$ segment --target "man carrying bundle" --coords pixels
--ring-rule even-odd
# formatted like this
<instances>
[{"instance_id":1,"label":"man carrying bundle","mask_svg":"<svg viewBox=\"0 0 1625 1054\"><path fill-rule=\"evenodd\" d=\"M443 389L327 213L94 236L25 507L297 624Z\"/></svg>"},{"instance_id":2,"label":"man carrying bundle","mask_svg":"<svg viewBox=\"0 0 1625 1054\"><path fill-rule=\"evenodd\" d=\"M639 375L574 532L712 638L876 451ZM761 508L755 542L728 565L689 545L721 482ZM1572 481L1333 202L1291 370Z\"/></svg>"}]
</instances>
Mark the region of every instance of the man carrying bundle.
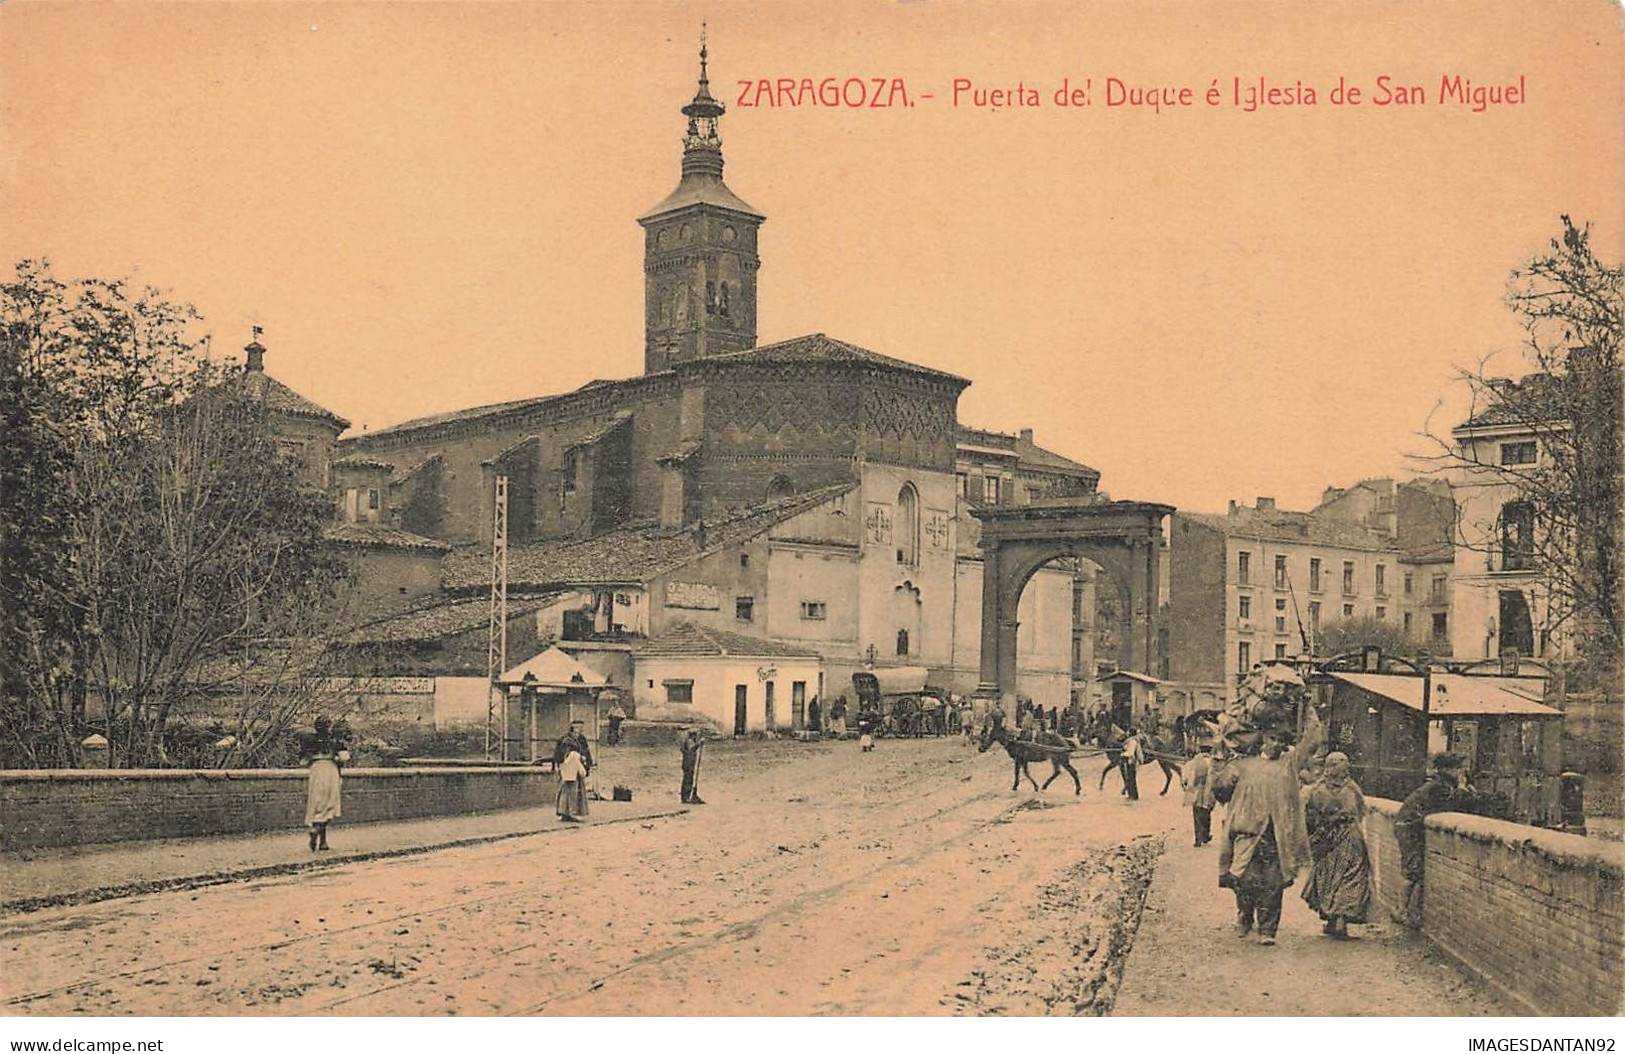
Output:
<instances>
[{"instance_id":1,"label":"man carrying bundle","mask_svg":"<svg viewBox=\"0 0 1625 1054\"><path fill-rule=\"evenodd\" d=\"M1256 928L1262 945L1274 945L1281 913L1283 893L1309 859L1309 848L1297 772L1324 743L1324 731L1312 706L1307 706L1303 739L1295 745L1290 721L1269 724L1260 730L1263 736L1257 755L1234 758L1213 779L1214 796L1228 805L1220 864L1219 886L1234 890L1237 907L1236 935L1245 938Z\"/></svg>"}]
</instances>

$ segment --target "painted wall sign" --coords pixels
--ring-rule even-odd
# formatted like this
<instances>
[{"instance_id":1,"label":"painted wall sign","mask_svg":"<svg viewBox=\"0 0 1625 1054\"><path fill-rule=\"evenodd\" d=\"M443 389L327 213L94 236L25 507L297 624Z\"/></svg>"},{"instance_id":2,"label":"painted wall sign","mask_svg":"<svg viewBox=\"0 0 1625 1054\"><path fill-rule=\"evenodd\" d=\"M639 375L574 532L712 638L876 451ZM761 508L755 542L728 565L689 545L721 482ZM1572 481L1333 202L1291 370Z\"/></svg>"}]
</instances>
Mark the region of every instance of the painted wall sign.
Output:
<instances>
[{"instance_id":1,"label":"painted wall sign","mask_svg":"<svg viewBox=\"0 0 1625 1054\"><path fill-rule=\"evenodd\" d=\"M700 610L719 610L721 605L720 593L717 588L708 584L671 581L666 584L666 606L670 607Z\"/></svg>"}]
</instances>

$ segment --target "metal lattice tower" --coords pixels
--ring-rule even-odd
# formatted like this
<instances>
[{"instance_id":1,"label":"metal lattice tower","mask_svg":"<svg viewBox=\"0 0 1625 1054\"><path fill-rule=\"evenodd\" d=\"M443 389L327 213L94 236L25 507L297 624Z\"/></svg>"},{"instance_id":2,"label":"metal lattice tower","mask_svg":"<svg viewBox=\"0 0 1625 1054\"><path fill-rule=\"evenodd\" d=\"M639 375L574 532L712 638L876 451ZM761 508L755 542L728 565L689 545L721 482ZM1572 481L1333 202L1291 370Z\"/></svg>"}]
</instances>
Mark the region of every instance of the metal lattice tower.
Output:
<instances>
[{"instance_id":1,"label":"metal lattice tower","mask_svg":"<svg viewBox=\"0 0 1625 1054\"><path fill-rule=\"evenodd\" d=\"M499 742L502 761L507 759L507 739L505 695L499 710L496 680L506 670L507 654L508 513L508 476L496 476L495 483L488 645L488 698L485 741L485 754L488 759L494 757Z\"/></svg>"}]
</instances>

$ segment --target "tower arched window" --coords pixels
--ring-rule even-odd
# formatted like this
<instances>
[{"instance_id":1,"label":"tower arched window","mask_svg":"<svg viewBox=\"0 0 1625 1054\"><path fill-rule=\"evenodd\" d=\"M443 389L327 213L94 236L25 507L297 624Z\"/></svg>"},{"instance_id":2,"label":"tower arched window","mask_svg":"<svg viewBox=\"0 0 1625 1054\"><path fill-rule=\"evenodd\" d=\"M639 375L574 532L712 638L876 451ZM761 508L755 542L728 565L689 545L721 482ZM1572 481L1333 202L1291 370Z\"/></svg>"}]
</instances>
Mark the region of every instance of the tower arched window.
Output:
<instances>
[{"instance_id":1,"label":"tower arched window","mask_svg":"<svg viewBox=\"0 0 1625 1054\"><path fill-rule=\"evenodd\" d=\"M705 298L706 310L708 314L713 314L717 311L716 290L715 282L707 281L705 285Z\"/></svg>"},{"instance_id":2,"label":"tower arched window","mask_svg":"<svg viewBox=\"0 0 1625 1054\"><path fill-rule=\"evenodd\" d=\"M723 316L728 316L730 312L730 291L728 282L721 282L718 303L718 313Z\"/></svg>"},{"instance_id":3,"label":"tower arched window","mask_svg":"<svg viewBox=\"0 0 1625 1054\"><path fill-rule=\"evenodd\" d=\"M767 501L776 501L791 497L795 492L794 482L786 476L780 475L774 477L769 483L765 497Z\"/></svg>"},{"instance_id":4,"label":"tower arched window","mask_svg":"<svg viewBox=\"0 0 1625 1054\"><path fill-rule=\"evenodd\" d=\"M919 558L920 515L917 491L911 483L905 483L899 492L895 520L896 557L898 563L907 566L916 566Z\"/></svg>"}]
</instances>

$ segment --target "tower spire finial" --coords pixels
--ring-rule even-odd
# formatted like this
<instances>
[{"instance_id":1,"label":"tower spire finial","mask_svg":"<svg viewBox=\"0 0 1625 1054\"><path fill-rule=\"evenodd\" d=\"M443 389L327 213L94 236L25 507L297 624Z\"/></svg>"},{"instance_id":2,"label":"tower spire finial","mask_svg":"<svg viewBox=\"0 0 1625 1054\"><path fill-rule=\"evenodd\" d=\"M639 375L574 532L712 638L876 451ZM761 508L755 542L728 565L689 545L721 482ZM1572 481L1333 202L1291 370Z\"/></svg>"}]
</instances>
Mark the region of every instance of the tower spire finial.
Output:
<instances>
[{"instance_id":1,"label":"tower spire finial","mask_svg":"<svg viewBox=\"0 0 1625 1054\"><path fill-rule=\"evenodd\" d=\"M708 58L708 30L707 23L702 19L699 56L700 60L700 74L699 81L703 91L708 85L708 74L707 70Z\"/></svg>"}]
</instances>

